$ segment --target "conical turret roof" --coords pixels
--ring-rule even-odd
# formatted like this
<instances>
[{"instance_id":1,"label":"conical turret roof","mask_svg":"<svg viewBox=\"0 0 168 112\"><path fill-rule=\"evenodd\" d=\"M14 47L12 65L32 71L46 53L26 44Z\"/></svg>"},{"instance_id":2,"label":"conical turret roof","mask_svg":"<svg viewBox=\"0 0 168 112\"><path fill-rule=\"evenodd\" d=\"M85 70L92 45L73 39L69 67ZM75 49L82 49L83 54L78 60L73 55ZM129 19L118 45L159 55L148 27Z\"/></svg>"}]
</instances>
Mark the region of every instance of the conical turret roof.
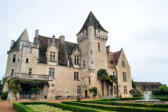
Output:
<instances>
[{"instance_id":1,"label":"conical turret roof","mask_svg":"<svg viewBox=\"0 0 168 112\"><path fill-rule=\"evenodd\" d=\"M91 11L88 16L84 24L78 34L88 27L89 26L94 26L94 28L101 30L105 32L107 32L102 26L96 18L92 12L93 11Z\"/></svg>"}]
</instances>

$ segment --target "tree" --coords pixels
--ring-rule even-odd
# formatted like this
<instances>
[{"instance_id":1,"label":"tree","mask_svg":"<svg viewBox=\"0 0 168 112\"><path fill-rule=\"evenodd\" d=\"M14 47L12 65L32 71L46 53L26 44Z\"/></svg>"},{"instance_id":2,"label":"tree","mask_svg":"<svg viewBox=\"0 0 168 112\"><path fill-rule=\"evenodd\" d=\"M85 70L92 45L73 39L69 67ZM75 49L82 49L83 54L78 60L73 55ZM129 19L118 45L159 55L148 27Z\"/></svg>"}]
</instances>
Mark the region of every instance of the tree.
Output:
<instances>
[{"instance_id":1,"label":"tree","mask_svg":"<svg viewBox=\"0 0 168 112\"><path fill-rule=\"evenodd\" d=\"M102 96L104 96L104 81L106 81L108 76L107 70L105 69L99 69L97 73L97 77L99 81L100 80L102 83Z\"/></svg>"},{"instance_id":2,"label":"tree","mask_svg":"<svg viewBox=\"0 0 168 112\"><path fill-rule=\"evenodd\" d=\"M10 81L8 87L9 85L9 89L11 89L13 94L14 94L14 95L17 101L17 93L19 93L20 92L22 88L21 87L21 83L20 85L21 81L19 78L15 77L11 80Z\"/></svg>"},{"instance_id":3,"label":"tree","mask_svg":"<svg viewBox=\"0 0 168 112\"><path fill-rule=\"evenodd\" d=\"M108 77L108 81L111 85L111 91L110 92L112 96L113 94L113 83L117 83L117 79L115 75L111 75Z\"/></svg>"},{"instance_id":4,"label":"tree","mask_svg":"<svg viewBox=\"0 0 168 112\"><path fill-rule=\"evenodd\" d=\"M93 93L93 98L95 98L96 97L98 92L97 87L92 87L92 88L88 90L90 91L88 92Z\"/></svg>"}]
</instances>

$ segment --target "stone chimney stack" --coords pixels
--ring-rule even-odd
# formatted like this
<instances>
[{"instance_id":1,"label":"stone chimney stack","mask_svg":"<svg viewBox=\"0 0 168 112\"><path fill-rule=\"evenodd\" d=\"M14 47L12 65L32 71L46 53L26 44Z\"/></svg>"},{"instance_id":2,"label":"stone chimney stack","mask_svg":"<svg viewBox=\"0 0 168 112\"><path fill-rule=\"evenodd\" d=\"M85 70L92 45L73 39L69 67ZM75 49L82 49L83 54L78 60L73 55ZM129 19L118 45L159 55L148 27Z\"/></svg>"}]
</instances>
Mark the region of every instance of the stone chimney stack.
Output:
<instances>
[{"instance_id":1,"label":"stone chimney stack","mask_svg":"<svg viewBox=\"0 0 168 112\"><path fill-rule=\"evenodd\" d=\"M66 36L62 35L58 38L62 41L60 42L64 42L65 41L65 37Z\"/></svg>"},{"instance_id":2,"label":"stone chimney stack","mask_svg":"<svg viewBox=\"0 0 168 112\"><path fill-rule=\"evenodd\" d=\"M14 44L15 40L11 40L11 48Z\"/></svg>"},{"instance_id":3,"label":"stone chimney stack","mask_svg":"<svg viewBox=\"0 0 168 112\"><path fill-rule=\"evenodd\" d=\"M39 30L37 28L35 31L35 37L38 37L39 35Z\"/></svg>"},{"instance_id":4,"label":"stone chimney stack","mask_svg":"<svg viewBox=\"0 0 168 112\"><path fill-rule=\"evenodd\" d=\"M106 46L106 49L107 53L110 53L110 46Z\"/></svg>"}]
</instances>

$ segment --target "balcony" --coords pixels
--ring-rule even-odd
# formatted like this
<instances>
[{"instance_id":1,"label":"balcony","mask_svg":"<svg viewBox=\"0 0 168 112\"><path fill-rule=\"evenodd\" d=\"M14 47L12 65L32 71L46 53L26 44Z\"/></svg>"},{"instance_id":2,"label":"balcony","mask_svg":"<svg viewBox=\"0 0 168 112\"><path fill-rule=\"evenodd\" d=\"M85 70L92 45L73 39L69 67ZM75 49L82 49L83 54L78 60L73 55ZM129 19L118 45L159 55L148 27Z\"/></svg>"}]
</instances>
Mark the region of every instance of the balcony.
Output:
<instances>
[{"instance_id":1,"label":"balcony","mask_svg":"<svg viewBox=\"0 0 168 112\"><path fill-rule=\"evenodd\" d=\"M53 79L53 77L48 75L32 74L22 73L13 73L13 75L8 76L8 80L13 79L11 78L17 77L21 79L34 80L41 80L52 81Z\"/></svg>"}]
</instances>

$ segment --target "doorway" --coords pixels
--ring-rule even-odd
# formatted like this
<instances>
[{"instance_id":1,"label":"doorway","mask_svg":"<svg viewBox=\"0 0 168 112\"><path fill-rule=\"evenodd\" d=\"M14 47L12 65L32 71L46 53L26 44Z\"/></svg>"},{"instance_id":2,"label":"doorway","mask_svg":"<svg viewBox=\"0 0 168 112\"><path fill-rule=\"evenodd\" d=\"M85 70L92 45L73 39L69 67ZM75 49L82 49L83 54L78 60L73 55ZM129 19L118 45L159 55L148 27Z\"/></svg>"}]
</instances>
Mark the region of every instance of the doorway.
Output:
<instances>
[{"instance_id":1,"label":"doorway","mask_svg":"<svg viewBox=\"0 0 168 112\"><path fill-rule=\"evenodd\" d=\"M88 98L88 90L85 90L85 98Z\"/></svg>"}]
</instances>

